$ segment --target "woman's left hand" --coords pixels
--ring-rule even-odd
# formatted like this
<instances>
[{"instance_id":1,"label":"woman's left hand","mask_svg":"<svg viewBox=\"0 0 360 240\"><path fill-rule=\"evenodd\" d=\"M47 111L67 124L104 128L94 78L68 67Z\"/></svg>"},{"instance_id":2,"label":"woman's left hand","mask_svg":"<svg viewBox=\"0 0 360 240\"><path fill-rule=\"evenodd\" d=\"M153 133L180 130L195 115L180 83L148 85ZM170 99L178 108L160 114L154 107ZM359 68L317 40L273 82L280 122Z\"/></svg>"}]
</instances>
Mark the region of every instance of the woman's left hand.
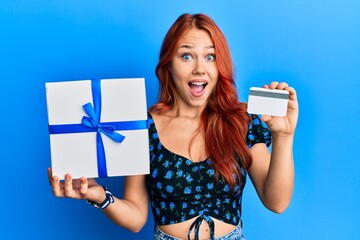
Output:
<instances>
[{"instance_id":1,"label":"woman's left hand","mask_svg":"<svg viewBox=\"0 0 360 240\"><path fill-rule=\"evenodd\" d=\"M272 116L266 115L262 115L261 119L265 122L271 131L273 136L277 134L284 135L293 135L295 131L296 126L298 117L298 103L295 88L289 87L287 83L283 82L279 83L280 82L271 82L270 85L263 85L263 88L272 89L276 89L285 90L289 91L289 95L287 112L286 116L282 117Z\"/></svg>"}]
</instances>

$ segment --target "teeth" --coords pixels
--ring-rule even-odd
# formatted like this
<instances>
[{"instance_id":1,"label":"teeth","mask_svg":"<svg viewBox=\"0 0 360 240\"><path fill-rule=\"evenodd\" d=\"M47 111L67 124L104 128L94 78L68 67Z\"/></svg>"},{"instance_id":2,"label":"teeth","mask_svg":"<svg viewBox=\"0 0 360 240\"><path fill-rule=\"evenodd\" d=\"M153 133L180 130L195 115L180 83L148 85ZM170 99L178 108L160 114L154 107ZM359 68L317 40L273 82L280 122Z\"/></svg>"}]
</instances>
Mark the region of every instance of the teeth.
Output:
<instances>
[{"instance_id":1,"label":"teeth","mask_svg":"<svg viewBox=\"0 0 360 240\"><path fill-rule=\"evenodd\" d=\"M198 94L198 93L200 94L205 88L207 84L206 82L197 82L193 81L195 82L189 82L189 87L191 88L192 92Z\"/></svg>"}]
</instances>

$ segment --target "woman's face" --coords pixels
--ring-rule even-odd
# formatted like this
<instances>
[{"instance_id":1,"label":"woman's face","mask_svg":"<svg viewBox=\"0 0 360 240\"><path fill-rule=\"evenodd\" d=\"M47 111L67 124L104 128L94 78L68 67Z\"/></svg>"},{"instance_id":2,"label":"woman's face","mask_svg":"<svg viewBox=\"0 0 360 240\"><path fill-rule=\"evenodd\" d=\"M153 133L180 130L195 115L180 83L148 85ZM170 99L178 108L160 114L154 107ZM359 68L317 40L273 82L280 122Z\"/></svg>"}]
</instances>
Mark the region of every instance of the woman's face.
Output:
<instances>
[{"instance_id":1,"label":"woman's face","mask_svg":"<svg viewBox=\"0 0 360 240\"><path fill-rule=\"evenodd\" d=\"M171 69L172 77L180 99L177 99L179 104L184 104L189 107L202 107L206 105L207 101L215 86L218 80L218 70L215 57L215 47L209 35L206 31L193 28L180 39L177 49L171 63Z\"/></svg>"}]
</instances>

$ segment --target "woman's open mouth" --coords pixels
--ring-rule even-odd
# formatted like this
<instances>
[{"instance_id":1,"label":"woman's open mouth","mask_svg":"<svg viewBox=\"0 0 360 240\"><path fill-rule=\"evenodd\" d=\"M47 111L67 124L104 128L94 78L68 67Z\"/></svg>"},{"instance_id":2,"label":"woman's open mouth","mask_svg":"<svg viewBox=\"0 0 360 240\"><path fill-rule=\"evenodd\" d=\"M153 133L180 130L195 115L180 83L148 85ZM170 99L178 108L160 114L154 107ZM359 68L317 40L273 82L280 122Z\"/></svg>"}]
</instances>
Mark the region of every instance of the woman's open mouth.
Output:
<instances>
[{"instance_id":1,"label":"woman's open mouth","mask_svg":"<svg viewBox=\"0 0 360 240\"><path fill-rule=\"evenodd\" d=\"M207 82L192 81L187 85L189 85L192 95L197 97L201 96L204 92L205 89L207 85Z\"/></svg>"}]
</instances>

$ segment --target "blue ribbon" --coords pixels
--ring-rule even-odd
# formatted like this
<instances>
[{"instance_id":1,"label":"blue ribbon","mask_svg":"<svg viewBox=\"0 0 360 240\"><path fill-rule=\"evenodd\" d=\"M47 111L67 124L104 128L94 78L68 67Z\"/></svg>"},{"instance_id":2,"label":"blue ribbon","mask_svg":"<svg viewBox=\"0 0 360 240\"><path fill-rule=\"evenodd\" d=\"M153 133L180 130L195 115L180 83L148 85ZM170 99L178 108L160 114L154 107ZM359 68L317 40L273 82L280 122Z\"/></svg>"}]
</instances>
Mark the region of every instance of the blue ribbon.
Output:
<instances>
[{"instance_id":1,"label":"blue ribbon","mask_svg":"<svg viewBox=\"0 0 360 240\"><path fill-rule=\"evenodd\" d=\"M105 152L101 134L102 133L109 137L114 141L120 143L126 138L122 135L114 131L125 130L134 130L147 129L149 126L148 120L131 121L111 122L100 122L101 116L101 88L100 79L95 79L91 81L91 83L93 100L94 108L90 102L85 104L82 106L85 112L89 116L83 116L81 124L71 124L53 125L49 125L49 133L52 134L80 133L87 132L97 132L96 136L97 148L97 154L98 176L101 177L108 177L107 171Z\"/></svg>"}]
</instances>

